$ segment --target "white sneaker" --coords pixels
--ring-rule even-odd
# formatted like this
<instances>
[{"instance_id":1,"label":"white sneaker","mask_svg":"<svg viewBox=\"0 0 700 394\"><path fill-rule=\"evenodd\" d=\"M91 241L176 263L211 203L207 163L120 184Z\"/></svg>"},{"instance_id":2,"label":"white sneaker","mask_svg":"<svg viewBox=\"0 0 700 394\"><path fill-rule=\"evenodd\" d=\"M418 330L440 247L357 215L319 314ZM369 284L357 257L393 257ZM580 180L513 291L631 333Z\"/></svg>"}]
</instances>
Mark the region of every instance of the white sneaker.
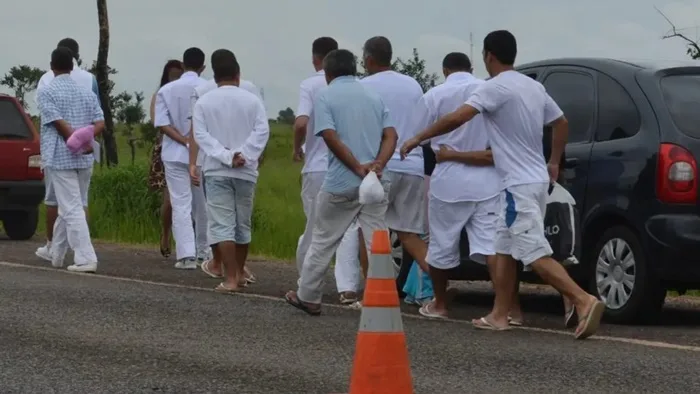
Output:
<instances>
[{"instance_id":1,"label":"white sneaker","mask_svg":"<svg viewBox=\"0 0 700 394\"><path fill-rule=\"evenodd\" d=\"M52 261L52 257L50 251L50 243L47 243L47 244L41 247L37 248L36 252L35 250L35 255L40 258L47 261L51 262Z\"/></svg>"},{"instance_id":2,"label":"white sneaker","mask_svg":"<svg viewBox=\"0 0 700 394\"><path fill-rule=\"evenodd\" d=\"M198 268L197 261L196 259L190 258L186 258L188 259L183 259L178 261L175 265L176 270L177 269L190 270L195 270Z\"/></svg>"},{"instance_id":3,"label":"white sneaker","mask_svg":"<svg viewBox=\"0 0 700 394\"><path fill-rule=\"evenodd\" d=\"M90 263L92 264L76 265L74 264L67 267L67 270L73 272L91 273L95 273L97 269L97 263Z\"/></svg>"}]
</instances>

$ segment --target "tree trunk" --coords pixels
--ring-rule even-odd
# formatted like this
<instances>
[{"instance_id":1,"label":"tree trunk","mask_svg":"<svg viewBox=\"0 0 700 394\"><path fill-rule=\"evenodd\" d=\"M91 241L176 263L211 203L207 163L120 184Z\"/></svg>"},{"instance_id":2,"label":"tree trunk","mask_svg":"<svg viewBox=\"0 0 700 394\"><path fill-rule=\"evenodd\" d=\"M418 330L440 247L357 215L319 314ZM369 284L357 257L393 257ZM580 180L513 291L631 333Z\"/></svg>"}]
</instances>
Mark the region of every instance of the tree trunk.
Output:
<instances>
[{"instance_id":1,"label":"tree trunk","mask_svg":"<svg viewBox=\"0 0 700 394\"><path fill-rule=\"evenodd\" d=\"M105 157L108 167L114 165L118 165L118 159L117 148L114 136L114 125L108 87L109 87L108 72L109 32L109 23L107 5L106 0L97 0L97 6L99 30L99 41L98 52L96 62L96 78L98 83L100 96L101 105L104 113L105 123L105 129L103 133L103 137Z\"/></svg>"}]
</instances>

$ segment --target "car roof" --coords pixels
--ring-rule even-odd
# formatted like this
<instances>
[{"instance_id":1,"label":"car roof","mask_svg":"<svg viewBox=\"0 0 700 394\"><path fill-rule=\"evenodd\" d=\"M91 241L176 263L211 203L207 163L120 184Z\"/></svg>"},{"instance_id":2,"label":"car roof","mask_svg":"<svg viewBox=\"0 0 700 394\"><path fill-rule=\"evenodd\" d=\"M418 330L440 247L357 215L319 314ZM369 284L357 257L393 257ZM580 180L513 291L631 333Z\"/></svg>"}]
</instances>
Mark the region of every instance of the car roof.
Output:
<instances>
[{"instance_id":1,"label":"car roof","mask_svg":"<svg viewBox=\"0 0 700 394\"><path fill-rule=\"evenodd\" d=\"M564 65L586 67L612 72L628 70L628 71L643 70L654 73L654 72L666 69L684 67L700 67L700 61L682 60L650 59L625 59L599 58L573 58L557 58L531 62L517 66L516 69L519 70L557 65Z\"/></svg>"}]
</instances>

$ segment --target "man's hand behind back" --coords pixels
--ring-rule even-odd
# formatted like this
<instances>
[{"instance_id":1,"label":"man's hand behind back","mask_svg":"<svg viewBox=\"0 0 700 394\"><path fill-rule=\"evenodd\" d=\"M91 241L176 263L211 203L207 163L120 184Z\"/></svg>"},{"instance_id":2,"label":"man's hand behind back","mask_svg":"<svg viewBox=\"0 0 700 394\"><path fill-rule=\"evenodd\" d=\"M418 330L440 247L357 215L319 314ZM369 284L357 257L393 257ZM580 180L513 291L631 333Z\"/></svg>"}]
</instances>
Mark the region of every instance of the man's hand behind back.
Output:
<instances>
[{"instance_id":1,"label":"man's hand behind back","mask_svg":"<svg viewBox=\"0 0 700 394\"><path fill-rule=\"evenodd\" d=\"M241 153L242 152L236 152L234 155L232 162L232 166L233 168L237 168L241 167L245 164L245 160Z\"/></svg>"}]
</instances>

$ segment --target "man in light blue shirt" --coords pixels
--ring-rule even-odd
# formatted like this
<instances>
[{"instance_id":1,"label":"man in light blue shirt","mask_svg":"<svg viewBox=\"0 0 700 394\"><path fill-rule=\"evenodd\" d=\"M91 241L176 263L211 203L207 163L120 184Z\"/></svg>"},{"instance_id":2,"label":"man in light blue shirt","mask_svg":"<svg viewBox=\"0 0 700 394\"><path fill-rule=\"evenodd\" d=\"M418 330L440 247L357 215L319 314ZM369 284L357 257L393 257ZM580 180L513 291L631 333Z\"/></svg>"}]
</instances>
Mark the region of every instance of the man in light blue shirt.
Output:
<instances>
[{"instance_id":1,"label":"man in light blue shirt","mask_svg":"<svg viewBox=\"0 0 700 394\"><path fill-rule=\"evenodd\" d=\"M363 205L359 204L359 186L366 175L373 170L379 176L395 150L397 142L397 133L390 121L388 110L378 95L361 84L356 77L357 67L355 57L349 50L333 50L324 58L324 72L329 85L320 92L314 103L314 133L323 138L329 150L329 164L325 179L316 200L316 216L311 244L302 265L301 276L298 291L289 291L285 297L290 304L312 315L320 314L323 280L335 252L344 234L356 218L359 223L369 249L372 235L375 230L386 230L386 224L384 218L388 204L387 195L390 183L384 180L385 196L381 203Z\"/></svg>"},{"instance_id":2,"label":"man in light blue shirt","mask_svg":"<svg viewBox=\"0 0 700 394\"><path fill-rule=\"evenodd\" d=\"M90 237L82 196L88 193L90 174L94 159L93 154L73 154L67 147L66 142L74 130L94 124L96 136L104 130L103 113L96 96L87 88L78 84L69 74L73 68L72 53L68 48L60 47L52 52L51 67L55 77L48 85L38 92L38 103L41 120L41 152L45 167L51 174L51 182L56 198L59 215L54 228L55 239L49 252L54 267L61 267L68 247L74 250L74 264L68 267L69 271L84 272L95 272L97 265L97 259Z\"/></svg>"}]
</instances>

